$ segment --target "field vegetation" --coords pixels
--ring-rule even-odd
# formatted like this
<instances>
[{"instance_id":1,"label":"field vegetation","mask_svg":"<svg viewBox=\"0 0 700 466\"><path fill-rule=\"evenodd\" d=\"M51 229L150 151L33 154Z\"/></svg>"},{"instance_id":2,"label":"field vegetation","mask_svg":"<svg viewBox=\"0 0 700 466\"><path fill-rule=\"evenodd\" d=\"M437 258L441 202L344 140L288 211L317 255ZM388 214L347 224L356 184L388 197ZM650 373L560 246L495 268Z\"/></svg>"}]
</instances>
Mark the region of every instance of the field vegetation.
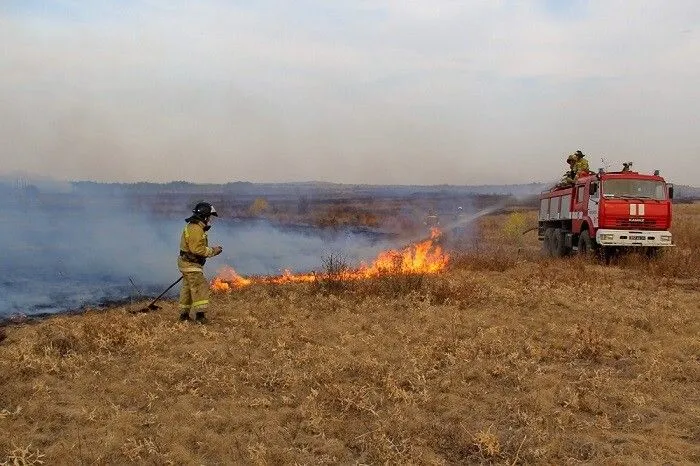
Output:
<instances>
[{"instance_id":1,"label":"field vegetation","mask_svg":"<svg viewBox=\"0 0 700 466\"><path fill-rule=\"evenodd\" d=\"M535 212L521 210L485 217L473 229L448 241L455 250L448 272L432 276L385 276L375 280L344 282L329 278L321 282L280 286L261 285L214 297L208 326L176 322L178 311L171 301L153 313L130 314L145 303L9 325L0 347L0 463L13 464L331 464L600 463L623 464L700 463L700 204L677 207L674 230L677 247L653 260L640 256L623 257L608 266L582 258L549 259L541 257L535 232L521 233L535 223ZM320 266L342 270L343 263L331 257Z\"/></svg>"}]
</instances>

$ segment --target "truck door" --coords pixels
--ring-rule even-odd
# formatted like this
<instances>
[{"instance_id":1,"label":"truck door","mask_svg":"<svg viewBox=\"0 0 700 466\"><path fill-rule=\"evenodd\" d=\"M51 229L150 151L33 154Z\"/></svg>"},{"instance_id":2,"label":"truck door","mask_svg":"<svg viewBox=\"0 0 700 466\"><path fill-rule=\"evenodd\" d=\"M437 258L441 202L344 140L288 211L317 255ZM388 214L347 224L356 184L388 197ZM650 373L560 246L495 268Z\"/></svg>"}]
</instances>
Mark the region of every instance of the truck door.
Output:
<instances>
[{"instance_id":1,"label":"truck door","mask_svg":"<svg viewBox=\"0 0 700 466\"><path fill-rule=\"evenodd\" d=\"M588 209L588 215L591 221L592 227L597 229L599 224L599 216L600 194L600 187L598 181L592 181L589 186L588 195L589 193L587 211Z\"/></svg>"},{"instance_id":2,"label":"truck door","mask_svg":"<svg viewBox=\"0 0 700 466\"><path fill-rule=\"evenodd\" d=\"M586 185L582 183L575 186L574 193L572 220L572 229L575 234L580 232L582 223L584 218L588 200L587 198Z\"/></svg>"}]
</instances>

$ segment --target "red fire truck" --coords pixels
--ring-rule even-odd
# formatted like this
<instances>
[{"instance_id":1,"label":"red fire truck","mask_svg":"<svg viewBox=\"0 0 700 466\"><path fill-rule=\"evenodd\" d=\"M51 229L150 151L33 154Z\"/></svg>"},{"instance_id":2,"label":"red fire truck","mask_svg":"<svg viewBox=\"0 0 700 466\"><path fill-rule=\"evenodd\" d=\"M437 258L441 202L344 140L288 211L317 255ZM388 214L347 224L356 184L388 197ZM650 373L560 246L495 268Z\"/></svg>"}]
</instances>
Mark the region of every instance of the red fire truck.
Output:
<instances>
[{"instance_id":1,"label":"red fire truck","mask_svg":"<svg viewBox=\"0 0 700 466\"><path fill-rule=\"evenodd\" d=\"M664 247L673 246L673 238L669 231L672 215L673 186L666 183L657 170L652 176L632 171L627 168L619 172L607 172L601 169L598 173L586 173L569 186L558 186L539 194L540 206L538 222L538 237L543 243L543 250L546 255L560 257L576 252L586 254L596 251L603 254L624 248L635 247L644 248L645 252L652 254Z\"/></svg>"}]
</instances>

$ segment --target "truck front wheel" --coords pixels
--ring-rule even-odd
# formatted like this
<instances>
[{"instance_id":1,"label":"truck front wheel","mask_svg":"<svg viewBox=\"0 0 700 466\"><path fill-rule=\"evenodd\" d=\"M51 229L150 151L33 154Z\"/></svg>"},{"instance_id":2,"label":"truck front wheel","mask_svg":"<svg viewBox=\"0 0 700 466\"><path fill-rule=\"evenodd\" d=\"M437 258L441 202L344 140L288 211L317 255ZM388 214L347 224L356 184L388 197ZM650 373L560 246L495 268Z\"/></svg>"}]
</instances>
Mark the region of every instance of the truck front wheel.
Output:
<instances>
[{"instance_id":1,"label":"truck front wheel","mask_svg":"<svg viewBox=\"0 0 700 466\"><path fill-rule=\"evenodd\" d=\"M585 230L580 233L578 243L578 254L583 255L589 256L594 253L595 249L593 241L590 237L588 231Z\"/></svg>"}]
</instances>

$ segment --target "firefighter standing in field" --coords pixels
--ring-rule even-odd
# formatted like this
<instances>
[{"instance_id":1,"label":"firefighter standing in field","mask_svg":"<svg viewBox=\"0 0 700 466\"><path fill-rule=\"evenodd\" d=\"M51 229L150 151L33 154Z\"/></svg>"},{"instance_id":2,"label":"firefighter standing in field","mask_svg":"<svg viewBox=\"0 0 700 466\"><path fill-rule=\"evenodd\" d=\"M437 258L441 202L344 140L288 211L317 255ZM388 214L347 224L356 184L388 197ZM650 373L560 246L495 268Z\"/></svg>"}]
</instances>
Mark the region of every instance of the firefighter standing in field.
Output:
<instances>
[{"instance_id":1,"label":"firefighter standing in field","mask_svg":"<svg viewBox=\"0 0 700 466\"><path fill-rule=\"evenodd\" d=\"M203 274L203 267L207 258L215 256L222 252L222 246L208 247L207 231L211 228L209 223L212 216L219 216L212 205L206 202L199 202L193 210L193 215L186 219L186 225L182 233L180 244L180 255L178 259L178 267L183 276L183 282L180 294L179 304L181 321L190 321L190 310L195 311L195 322L204 324L207 320L205 314L209 301L209 285Z\"/></svg>"}]
</instances>

